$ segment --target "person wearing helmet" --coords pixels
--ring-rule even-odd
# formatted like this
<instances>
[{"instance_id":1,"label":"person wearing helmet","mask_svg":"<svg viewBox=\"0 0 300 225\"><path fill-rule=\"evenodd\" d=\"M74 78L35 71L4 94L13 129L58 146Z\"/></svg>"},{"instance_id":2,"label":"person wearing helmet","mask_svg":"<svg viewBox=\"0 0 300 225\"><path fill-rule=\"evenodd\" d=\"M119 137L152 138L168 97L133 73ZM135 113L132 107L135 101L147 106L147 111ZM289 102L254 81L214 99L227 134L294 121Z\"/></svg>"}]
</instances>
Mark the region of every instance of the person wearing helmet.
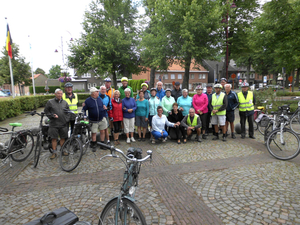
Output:
<instances>
[{"instance_id":1,"label":"person wearing helmet","mask_svg":"<svg viewBox=\"0 0 300 225\"><path fill-rule=\"evenodd\" d=\"M73 84L69 82L68 82L64 85L65 89L65 93L63 93L62 99L66 101L68 103L70 110L74 112L74 114L70 114L70 120L68 126L71 127L71 134L73 133L75 121L76 115L78 112L78 106L77 108L78 101L78 97L76 93L73 93Z\"/></svg>"},{"instance_id":2,"label":"person wearing helmet","mask_svg":"<svg viewBox=\"0 0 300 225\"><path fill-rule=\"evenodd\" d=\"M202 124L202 138L205 139L206 139L206 134L205 136L206 128L206 123L208 110L207 105L208 107L208 99L207 95L202 93L203 91L203 87L200 85L199 84L196 88L196 92L198 92L193 96L193 100L192 103L195 110L196 115L194 116L199 116ZM200 143L201 141L201 136L200 138L201 130L201 126L200 128L200 135L199 133L196 138Z\"/></svg>"},{"instance_id":3,"label":"person wearing helmet","mask_svg":"<svg viewBox=\"0 0 300 225\"><path fill-rule=\"evenodd\" d=\"M220 80L220 84L221 84L223 89L221 90L225 92L225 88L224 90L225 86L226 83L227 85L227 79L225 78L221 78Z\"/></svg>"},{"instance_id":4,"label":"person wearing helmet","mask_svg":"<svg viewBox=\"0 0 300 225\"><path fill-rule=\"evenodd\" d=\"M163 108L163 114L167 117L171 111L172 110L172 106L175 101L175 100L171 95L171 89L167 88L169 89L166 89L166 94L162 99L161 105Z\"/></svg>"},{"instance_id":5,"label":"person wearing helmet","mask_svg":"<svg viewBox=\"0 0 300 225\"><path fill-rule=\"evenodd\" d=\"M147 100L149 100L151 95L150 96L150 91L148 89L148 84L146 83L142 83L141 86L141 90L142 90L144 94L144 98ZM139 97L139 92L140 92L139 90L136 98L137 100L141 97Z\"/></svg>"},{"instance_id":6,"label":"person wearing helmet","mask_svg":"<svg viewBox=\"0 0 300 225\"><path fill-rule=\"evenodd\" d=\"M221 92L222 88L222 84L215 84L214 86L215 92L212 96L212 98L210 102L209 101L209 106L211 111L211 115L212 117L211 122L215 129L215 137L211 140L218 140L219 138L219 129L218 124L222 130L223 136L223 141L226 141L226 132L225 128L226 114L227 102L227 98L225 97L225 93Z\"/></svg>"},{"instance_id":7,"label":"person wearing helmet","mask_svg":"<svg viewBox=\"0 0 300 225\"><path fill-rule=\"evenodd\" d=\"M131 98L133 98L133 91L131 87L129 86L128 85L128 78L126 77L122 77L121 82L122 82L122 86L117 90L119 90L121 95L120 96L121 100L125 98L125 89L128 88L131 90L130 95Z\"/></svg>"},{"instance_id":8,"label":"person wearing helmet","mask_svg":"<svg viewBox=\"0 0 300 225\"><path fill-rule=\"evenodd\" d=\"M171 96L174 97L174 98L177 103L177 99L181 96L182 96L182 89L180 88L180 84L177 80L177 82L175 82L174 88L171 93Z\"/></svg>"},{"instance_id":9,"label":"person wearing helmet","mask_svg":"<svg viewBox=\"0 0 300 225\"><path fill-rule=\"evenodd\" d=\"M231 89L231 84L225 84L224 89L225 87L225 92L227 99L228 104L226 110L226 126L225 124L226 131L226 135L227 137L228 126L230 123L231 132L231 136L234 140L236 138L234 132L234 126L235 114L235 110L237 107L239 102L238 99L237 94L233 91Z\"/></svg>"},{"instance_id":10,"label":"person wearing helmet","mask_svg":"<svg viewBox=\"0 0 300 225\"><path fill-rule=\"evenodd\" d=\"M106 89L106 95L111 99L113 99L115 88L114 90L111 86L111 80L110 78L106 78L105 77L104 82Z\"/></svg>"},{"instance_id":11,"label":"person wearing helmet","mask_svg":"<svg viewBox=\"0 0 300 225\"><path fill-rule=\"evenodd\" d=\"M246 120L248 120L249 128L249 138L255 139L254 134L254 129L253 125L254 121L254 106L256 102L255 96L254 95L252 91L248 91L249 87L249 83L242 83L242 91L238 93L239 105L239 110L241 129L241 138L243 139L245 138L246 130L245 126Z\"/></svg>"}]
</instances>

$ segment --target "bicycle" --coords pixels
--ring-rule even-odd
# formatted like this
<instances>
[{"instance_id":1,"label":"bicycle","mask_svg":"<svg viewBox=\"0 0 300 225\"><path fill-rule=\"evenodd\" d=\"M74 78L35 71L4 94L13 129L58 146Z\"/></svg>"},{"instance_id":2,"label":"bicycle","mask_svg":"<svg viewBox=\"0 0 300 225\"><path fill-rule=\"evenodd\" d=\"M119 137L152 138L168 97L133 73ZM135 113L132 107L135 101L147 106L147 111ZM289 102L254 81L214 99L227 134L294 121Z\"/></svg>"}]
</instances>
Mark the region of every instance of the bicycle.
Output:
<instances>
[{"instance_id":1,"label":"bicycle","mask_svg":"<svg viewBox=\"0 0 300 225\"><path fill-rule=\"evenodd\" d=\"M272 131L268 134L266 143L269 153L274 157L281 160L287 160L295 158L300 152L300 139L298 135L292 130L286 127L290 122L288 116L284 115L280 115L279 117L280 123L280 127L279 127Z\"/></svg>"},{"instance_id":2,"label":"bicycle","mask_svg":"<svg viewBox=\"0 0 300 225\"><path fill-rule=\"evenodd\" d=\"M266 104L266 107L262 106L258 106L256 110L253 111L255 111L254 116L254 129L259 131L263 136L265 132L264 126L265 128L263 121L262 121L259 119L262 114L271 117L273 116L268 114L268 109L272 109L273 105L272 103L270 104ZM268 100L266 100L262 102L265 103L267 103Z\"/></svg>"},{"instance_id":3,"label":"bicycle","mask_svg":"<svg viewBox=\"0 0 300 225\"><path fill-rule=\"evenodd\" d=\"M6 128L0 127L0 135L2 135L11 134L9 140L5 143L0 143L0 155L1 161L4 165L5 164L7 159L9 160L10 167L12 167L12 160L19 162L25 161L28 158L32 151L34 146L34 140L30 130L13 131L17 127L21 127L23 123L9 123L10 126L12 126L12 131L10 131Z\"/></svg>"},{"instance_id":4,"label":"bicycle","mask_svg":"<svg viewBox=\"0 0 300 225\"><path fill-rule=\"evenodd\" d=\"M298 103L298 107L296 111L290 116L291 120L290 118L290 126L293 131L299 135L300 135L300 100ZM292 98L295 99L299 99L299 97L294 97L296 98Z\"/></svg>"},{"instance_id":5,"label":"bicycle","mask_svg":"<svg viewBox=\"0 0 300 225\"><path fill-rule=\"evenodd\" d=\"M121 150L111 146L98 142L99 145L107 149L111 149L111 154L103 156L100 161L106 157L120 158L125 165L126 169L124 173L124 181L121 187L119 195L111 199L105 206L100 216L99 220L98 225L104 225L110 224L115 225L120 224L124 225L129 224L139 224L146 225L146 221L140 209L136 206L134 197L138 184L138 178L142 162L144 162L148 159L152 160L152 151L150 150L147 151L147 156L142 159L142 149L138 148L128 148L126 156ZM126 161L126 162L119 156L114 153L118 152Z\"/></svg>"},{"instance_id":6,"label":"bicycle","mask_svg":"<svg viewBox=\"0 0 300 225\"><path fill-rule=\"evenodd\" d=\"M61 148L60 155L60 159L59 157L61 167L64 171L69 172L75 169L79 164L81 160L83 154L85 154L88 148L91 139L90 134L90 130L89 123L90 122L83 120L87 118L82 114L84 113L78 113L75 119L74 130L70 138L67 139L64 143ZM74 113L71 111L69 111L69 113Z\"/></svg>"}]
</instances>

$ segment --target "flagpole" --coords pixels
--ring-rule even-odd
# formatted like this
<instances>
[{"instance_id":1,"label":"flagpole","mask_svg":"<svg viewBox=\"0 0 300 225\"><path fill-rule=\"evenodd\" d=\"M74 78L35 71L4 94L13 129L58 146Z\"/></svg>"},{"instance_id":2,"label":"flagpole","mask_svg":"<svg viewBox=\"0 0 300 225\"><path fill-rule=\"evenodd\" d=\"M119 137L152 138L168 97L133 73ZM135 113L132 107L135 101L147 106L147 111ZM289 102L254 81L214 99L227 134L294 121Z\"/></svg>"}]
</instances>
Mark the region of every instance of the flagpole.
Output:
<instances>
[{"instance_id":1,"label":"flagpole","mask_svg":"<svg viewBox=\"0 0 300 225\"><path fill-rule=\"evenodd\" d=\"M33 65L33 55L31 45L31 43L29 43L31 54L31 65L32 75L32 79L33 91L34 97L36 95L35 84L34 76ZM29 38L31 37L29 36L28 36Z\"/></svg>"},{"instance_id":2,"label":"flagpole","mask_svg":"<svg viewBox=\"0 0 300 225\"><path fill-rule=\"evenodd\" d=\"M10 72L11 79L12 91L12 95L14 99L15 97L15 93L14 84L13 73L11 61L11 59L8 55L9 60Z\"/></svg>"}]
</instances>

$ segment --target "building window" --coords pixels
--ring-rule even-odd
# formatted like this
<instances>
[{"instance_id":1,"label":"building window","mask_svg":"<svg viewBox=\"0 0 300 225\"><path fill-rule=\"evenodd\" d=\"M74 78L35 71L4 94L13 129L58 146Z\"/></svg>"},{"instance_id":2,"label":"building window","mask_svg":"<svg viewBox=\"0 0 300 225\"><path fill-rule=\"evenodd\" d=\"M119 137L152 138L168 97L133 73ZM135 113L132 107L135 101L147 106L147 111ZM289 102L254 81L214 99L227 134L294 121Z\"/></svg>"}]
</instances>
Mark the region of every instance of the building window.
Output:
<instances>
[{"instance_id":1,"label":"building window","mask_svg":"<svg viewBox=\"0 0 300 225\"><path fill-rule=\"evenodd\" d=\"M156 79L159 80L160 74L156 74Z\"/></svg>"},{"instance_id":2,"label":"building window","mask_svg":"<svg viewBox=\"0 0 300 225\"><path fill-rule=\"evenodd\" d=\"M203 79L202 76L202 74L199 74L199 79Z\"/></svg>"},{"instance_id":3,"label":"building window","mask_svg":"<svg viewBox=\"0 0 300 225\"><path fill-rule=\"evenodd\" d=\"M190 74L190 79L194 79L194 74Z\"/></svg>"},{"instance_id":4,"label":"building window","mask_svg":"<svg viewBox=\"0 0 300 225\"><path fill-rule=\"evenodd\" d=\"M93 87L96 87L98 85L95 83L93 83Z\"/></svg>"},{"instance_id":5,"label":"building window","mask_svg":"<svg viewBox=\"0 0 300 225\"><path fill-rule=\"evenodd\" d=\"M91 87L91 83L88 83L88 89L92 88Z\"/></svg>"},{"instance_id":6,"label":"building window","mask_svg":"<svg viewBox=\"0 0 300 225\"><path fill-rule=\"evenodd\" d=\"M189 90L193 89L192 88L192 84L189 84Z\"/></svg>"},{"instance_id":7,"label":"building window","mask_svg":"<svg viewBox=\"0 0 300 225\"><path fill-rule=\"evenodd\" d=\"M164 74L163 76L164 80L168 79L168 74Z\"/></svg>"},{"instance_id":8,"label":"building window","mask_svg":"<svg viewBox=\"0 0 300 225\"><path fill-rule=\"evenodd\" d=\"M171 74L171 79L175 79L175 74Z\"/></svg>"},{"instance_id":9,"label":"building window","mask_svg":"<svg viewBox=\"0 0 300 225\"><path fill-rule=\"evenodd\" d=\"M206 79L206 74L203 74L203 79Z\"/></svg>"},{"instance_id":10,"label":"building window","mask_svg":"<svg viewBox=\"0 0 300 225\"><path fill-rule=\"evenodd\" d=\"M250 78L254 78L254 74L251 74Z\"/></svg>"},{"instance_id":11,"label":"building window","mask_svg":"<svg viewBox=\"0 0 300 225\"><path fill-rule=\"evenodd\" d=\"M172 84L168 83L166 84L165 85L165 89L169 88L172 89Z\"/></svg>"},{"instance_id":12,"label":"building window","mask_svg":"<svg viewBox=\"0 0 300 225\"><path fill-rule=\"evenodd\" d=\"M182 74L178 74L178 79L182 79Z\"/></svg>"},{"instance_id":13,"label":"building window","mask_svg":"<svg viewBox=\"0 0 300 225\"><path fill-rule=\"evenodd\" d=\"M91 78L91 73L86 73L81 76L83 78Z\"/></svg>"}]
</instances>

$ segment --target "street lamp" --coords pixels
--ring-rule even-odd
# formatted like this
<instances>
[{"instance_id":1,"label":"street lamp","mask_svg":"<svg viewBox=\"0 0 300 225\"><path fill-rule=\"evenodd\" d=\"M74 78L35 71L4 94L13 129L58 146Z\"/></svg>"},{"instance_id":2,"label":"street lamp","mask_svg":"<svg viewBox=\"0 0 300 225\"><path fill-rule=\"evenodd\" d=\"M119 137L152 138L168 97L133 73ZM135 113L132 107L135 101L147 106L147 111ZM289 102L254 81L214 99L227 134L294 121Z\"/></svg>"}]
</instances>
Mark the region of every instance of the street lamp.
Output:
<instances>
[{"instance_id":1,"label":"street lamp","mask_svg":"<svg viewBox=\"0 0 300 225\"><path fill-rule=\"evenodd\" d=\"M229 53L228 38L228 23L229 13L227 10L226 19L224 19L220 22L225 23L226 23L226 29L225 27L226 35L226 57L225 61L226 65L226 78L228 81L228 63ZM234 2L233 2L230 7L231 8L235 8L237 7ZM229 0L227 0L227 4L229 4Z\"/></svg>"}]
</instances>

